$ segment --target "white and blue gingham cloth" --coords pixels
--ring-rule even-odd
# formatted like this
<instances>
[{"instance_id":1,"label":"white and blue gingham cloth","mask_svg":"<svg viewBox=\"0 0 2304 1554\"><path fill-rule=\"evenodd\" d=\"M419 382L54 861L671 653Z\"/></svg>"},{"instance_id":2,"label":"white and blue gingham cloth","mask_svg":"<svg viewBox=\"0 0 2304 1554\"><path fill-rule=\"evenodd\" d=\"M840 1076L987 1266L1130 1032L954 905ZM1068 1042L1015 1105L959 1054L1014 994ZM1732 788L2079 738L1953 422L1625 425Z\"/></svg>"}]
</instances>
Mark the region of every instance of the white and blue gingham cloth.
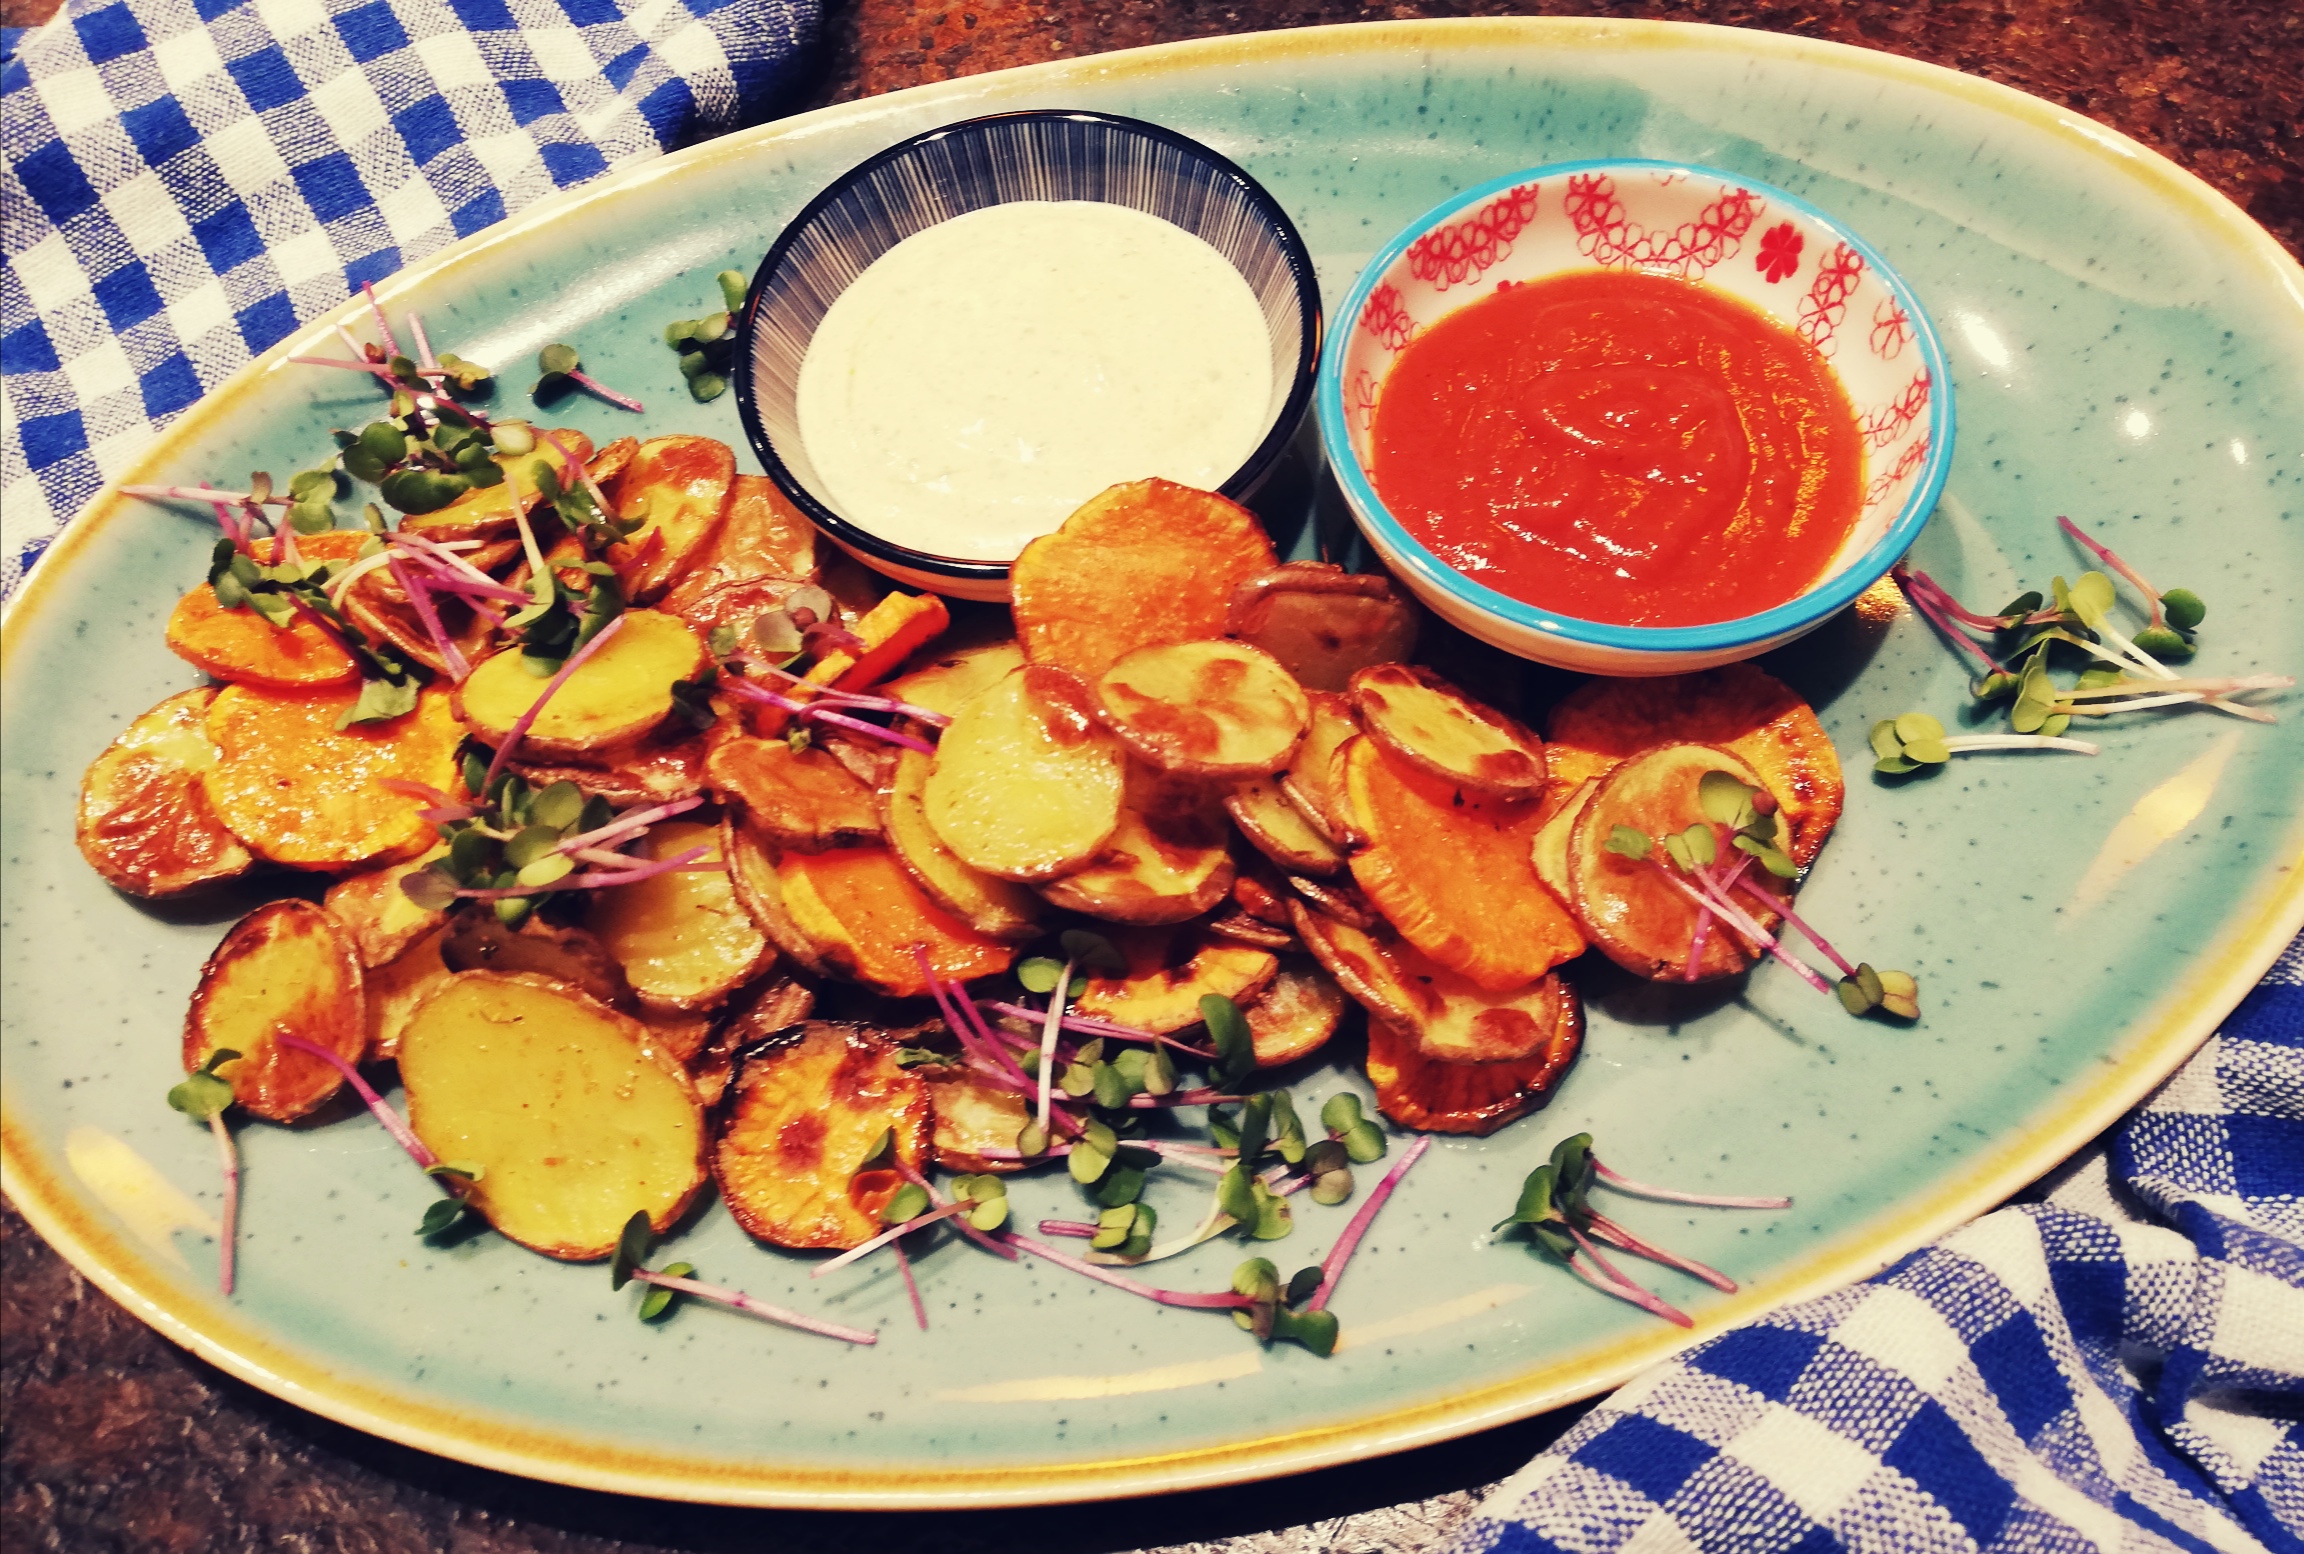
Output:
<instances>
[{"instance_id":1,"label":"white and blue gingham cloth","mask_svg":"<svg viewBox=\"0 0 2304 1554\"><path fill-rule=\"evenodd\" d=\"M762 116L800 79L817 33L816 0L72 0L50 24L12 36L0 79L0 373L0 593L10 592L50 540L166 423L250 358L359 288L564 186Z\"/></svg>"},{"instance_id":2,"label":"white and blue gingham cloth","mask_svg":"<svg viewBox=\"0 0 2304 1554\"><path fill-rule=\"evenodd\" d=\"M2040 1202L1999 1211L1855 1289L1786 1310L1698 1347L1615 1394L1493 1496L1467 1530L1466 1549L1804 1554L1814 1551L2304 1550L2304 947L2294 947L2214 1042ZM53 536L163 424L253 355L358 288L562 186L760 116L801 79L816 0L72 0L53 24L8 39L0 72L0 368L0 586L10 591Z\"/></svg>"},{"instance_id":3,"label":"white and blue gingham cloth","mask_svg":"<svg viewBox=\"0 0 2304 1554\"><path fill-rule=\"evenodd\" d=\"M1461 1554L1679 1554L1819 1554L1830 1549L1906 1554L2079 1554L2083 1551L2304 1551L2304 940L2299 940L2203 1050L2147 1103L2059 1175L2045 1200L1998 1210L1855 1288L1777 1312L1690 1350L1610 1396L1528 1467L1490 1495L1460 1541Z\"/></svg>"}]
</instances>

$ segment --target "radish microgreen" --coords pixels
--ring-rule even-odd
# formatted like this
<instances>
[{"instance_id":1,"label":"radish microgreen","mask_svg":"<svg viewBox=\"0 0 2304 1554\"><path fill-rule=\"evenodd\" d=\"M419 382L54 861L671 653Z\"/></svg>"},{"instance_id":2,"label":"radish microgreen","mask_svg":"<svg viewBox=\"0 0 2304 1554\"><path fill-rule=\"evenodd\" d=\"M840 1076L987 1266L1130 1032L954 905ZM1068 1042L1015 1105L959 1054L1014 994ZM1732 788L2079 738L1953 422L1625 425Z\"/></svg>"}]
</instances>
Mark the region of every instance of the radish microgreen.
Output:
<instances>
[{"instance_id":1,"label":"radish microgreen","mask_svg":"<svg viewBox=\"0 0 2304 1554\"><path fill-rule=\"evenodd\" d=\"M1323 1105L1320 1115L1322 1124L1330 1139L1339 1143L1353 1163L1368 1164L1383 1158L1387 1148L1385 1136L1380 1128L1364 1118L1360 1098L1347 1090L1333 1096Z\"/></svg>"},{"instance_id":2,"label":"radish microgreen","mask_svg":"<svg viewBox=\"0 0 2304 1554\"><path fill-rule=\"evenodd\" d=\"M540 402L558 398L577 389L585 390L606 401L633 412L640 412L645 408L640 401L609 388L582 371L580 354L574 347L561 342L545 346L537 355L539 378L530 390L530 396Z\"/></svg>"},{"instance_id":3,"label":"radish microgreen","mask_svg":"<svg viewBox=\"0 0 2304 1554\"><path fill-rule=\"evenodd\" d=\"M166 1093L168 1106L208 1126L218 1146L223 1188L219 1225L219 1279L221 1292L228 1296L234 1292L236 1228L240 1173L236 1149L224 1115L236 1099L231 1083L218 1072L223 1064L238 1060L241 1054L235 1049L219 1048L209 1053L196 1069Z\"/></svg>"},{"instance_id":4,"label":"radish microgreen","mask_svg":"<svg viewBox=\"0 0 2304 1554\"><path fill-rule=\"evenodd\" d=\"M746 286L740 271L724 270L717 277L724 309L693 319L677 320L664 328L664 342L678 353L680 370L693 399L700 404L712 401L727 389L727 375L733 368L735 333L733 318L744 306Z\"/></svg>"},{"instance_id":5,"label":"radish microgreen","mask_svg":"<svg viewBox=\"0 0 2304 1554\"><path fill-rule=\"evenodd\" d=\"M636 1309L641 1320L652 1320L666 1312L672 1294L681 1294L757 1316L772 1323L860 1345L876 1344L877 1335L755 1300L740 1290L704 1283L693 1278L694 1268L683 1262L657 1271L643 1266L655 1234L647 1211L639 1210L625 1223L610 1262L612 1288L619 1291L634 1280L652 1287ZM665 1297L661 1302L651 1299L661 1291Z\"/></svg>"}]
</instances>

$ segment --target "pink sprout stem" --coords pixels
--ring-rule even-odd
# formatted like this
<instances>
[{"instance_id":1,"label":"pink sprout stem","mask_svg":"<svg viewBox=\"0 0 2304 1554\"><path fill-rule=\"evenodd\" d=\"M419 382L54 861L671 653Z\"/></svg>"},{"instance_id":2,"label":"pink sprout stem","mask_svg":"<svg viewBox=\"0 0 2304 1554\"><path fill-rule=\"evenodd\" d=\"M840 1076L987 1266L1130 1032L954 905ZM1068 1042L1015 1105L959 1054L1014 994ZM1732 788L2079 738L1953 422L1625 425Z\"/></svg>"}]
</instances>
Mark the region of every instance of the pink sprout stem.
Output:
<instances>
[{"instance_id":1,"label":"pink sprout stem","mask_svg":"<svg viewBox=\"0 0 2304 1554\"><path fill-rule=\"evenodd\" d=\"M902 1277L919 1329L925 1333L929 1327L927 1314L908 1254L900 1242L893 1245L891 1249Z\"/></svg>"},{"instance_id":2,"label":"pink sprout stem","mask_svg":"<svg viewBox=\"0 0 2304 1554\"><path fill-rule=\"evenodd\" d=\"M1993 673L2007 673L2002 665L1958 627L1946 606L1949 596L1942 595L1924 573L1908 572L1900 567L1895 570L1898 581L1904 585L1906 597L1949 643L1977 658Z\"/></svg>"},{"instance_id":3,"label":"pink sprout stem","mask_svg":"<svg viewBox=\"0 0 2304 1554\"><path fill-rule=\"evenodd\" d=\"M373 362L313 356L292 356L286 359L292 363L360 371L384 383L389 387L399 387L387 365Z\"/></svg>"},{"instance_id":4,"label":"pink sprout stem","mask_svg":"<svg viewBox=\"0 0 2304 1554\"><path fill-rule=\"evenodd\" d=\"M1068 957L1064 963L1061 974L1050 996L1050 1003L1046 1012L1039 1050L1037 1093L1037 1122L1044 1134L1049 1126L1057 1041L1076 963L1076 957Z\"/></svg>"},{"instance_id":5,"label":"pink sprout stem","mask_svg":"<svg viewBox=\"0 0 2304 1554\"><path fill-rule=\"evenodd\" d=\"M1038 1226L1039 1233L1046 1235L1075 1238L1091 1238L1097 1234L1100 1227L1092 1223L1049 1219L1043 1219Z\"/></svg>"},{"instance_id":6,"label":"pink sprout stem","mask_svg":"<svg viewBox=\"0 0 2304 1554\"><path fill-rule=\"evenodd\" d=\"M284 1030L275 1029L272 1039L278 1044L321 1059L337 1070L386 1130L420 1168L428 1169L438 1163L438 1159L358 1071L355 1065L333 1051Z\"/></svg>"},{"instance_id":7,"label":"pink sprout stem","mask_svg":"<svg viewBox=\"0 0 2304 1554\"><path fill-rule=\"evenodd\" d=\"M2130 582L2148 601L2150 614L2149 625L2156 629L2163 625L2164 613L2160 593L2136 570L2120 556L2088 535L2066 516L2059 515L2056 522L2065 533L2090 552L2095 558Z\"/></svg>"},{"instance_id":8,"label":"pink sprout stem","mask_svg":"<svg viewBox=\"0 0 2304 1554\"><path fill-rule=\"evenodd\" d=\"M1764 889L1750 879L1739 879L1735 883L1749 894L1761 900L1804 936L1846 977L1857 977L1857 970L1825 938L1794 911L1787 900Z\"/></svg>"},{"instance_id":9,"label":"pink sprout stem","mask_svg":"<svg viewBox=\"0 0 2304 1554\"><path fill-rule=\"evenodd\" d=\"M235 1250L240 1184L240 1170L235 1146L221 1109L210 1113L207 1119L218 1146L223 1179L223 1191L220 1218L220 1290L226 1296L233 1294L235 1285Z\"/></svg>"},{"instance_id":10,"label":"pink sprout stem","mask_svg":"<svg viewBox=\"0 0 2304 1554\"><path fill-rule=\"evenodd\" d=\"M543 708L576 671L618 633L628 616L618 615L612 619L587 642L572 653L538 698L514 724L506 739L498 746L485 775L481 791L483 797L489 791L510 755L532 726Z\"/></svg>"},{"instance_id":11,"label":"pink sprout stem","mask_svg":"<svg viewBox=\"0 0 2304 1554\"><path fill-rule=\"evenodd\" d=\"M372 283L363 282L362 291L370 307L381 339L389 355L396 356L401 354L396 337L391 329L387 316L376 297Z\"/></svg>"},{"instance_id":12,"label":"pink sprout stem","mask_svg":"<svg viewBox=\"0 0 2304 1554\"><path fill-rule=\"evenodd\" d=\"M1641 1237L1620 1224L1596 1212L1588 1212L1594 1234L1628 1253L1689 1274L1726 1293L1735 1293L1739 1287L1736 1281L1704 1264L1673 1253Z\"/></svg>"},{"instance_id":13,"label":"pink sprout stem","mask_svg":"<svg viewBox=\"0 0 2304 1554\"><path fill-rule=\"evenodd\" d=\"M756 1300L739 1290L705 1283L689 1278L636 1269L631 1276L634 1280L669 1289L753 1315L779 1325L860 1345L876 1344L876 1334L825 1321Z\"/></svg>"},{"instance_id":14,"label":"pink sprout stem","mask_svg":"<svg viewBox=\"0 0 2304 1554\"><path fill-rule=\"evenodd\" d=\"M936 973L924 945L915 945L914 954L928 988L954 1037L979 1068L990 1066L993 1076L1011 1084L1022 1093L1033 1094L1032 1082L997 1043L980 1041L976 1030L963 1015L961 1006L972 1004L963 990L950 988Z\"/></svg>"},{"instance_id":15,"label":"pink sprout stem","mask_svg":"<svg viewBox=\"0 0 2304 1554\"><path fill-rule=\"evenodd\" d=\"M1062 1021L1065 1029L1085 1036L1167 1046L1199 1058L1212 1059L1216 1056L1213 1050L1167 1036L1068 1012ZM1046 1012L1015 1003L987 1001L980 1007L993 1013L1029 1020L1041 1019Z\"/></svg>"},{"instance_id":16,"label":"pink sprout stem","mask_svg":"<svg viewBox=\"0 0 2304 1554\"><path fill-rule=\"evenodd\" d=\"M450 806L452 802L447 794L438 789L414 780L390 776L376 779L377 785L389 791L425 800L436 806Z\"/></svg>"},{"instance_id":17,"label":"pink sprout stem","mask_svg":"<svg viewBox=\"0 0 2304 1554\"><path fill-rule=\"evenodd\" d=\"M1324 1308L1350 1259L1376 1216L1403 1177L1430 1146L1430 1136L1420 1136L1407 1147L1398 1163L1388 1172L1358 1211L1323 1263L1321 1282L1305 1310L1316 1311Z\"/></svg>"},{"instance_id":18,"label":"pink sprout stem","mask_svg":"<svg viewBox=\"0 0 2304 1554\"><path fill-rule=\"evenodd\" d=\"M1221 1093L1213 1089L1202 1089L1174 1092L1165 1096L1138 1095L1130 1098L1128 1105L1133 1109L1155 1109L1175 1107L1221 1105L1242 1101L1246 1097Z\"/></svg>"},{"instance_id":19,"label":"pink sprout stem","mask_svg":"<svg viewBox=\"0 0 2304 1554\"><path fill-rule=\"evenodd\" d=\"M453 546L402 530L393 531L385 537L387 543L412 548L461 573L471 581L502 589L507 596L518 599L524 603L531 602L530 597L502 585L461 556Z\"/></svg>"},{"instance_id":20,"label":"pink sprout stem","mask_svg":"<svg viewBox=\"0 0 2304 1554\"><path fill-rule=\"evenodd\" d=\"M349 658L358 663L357 656L341 630L296 593L290 592L286 596L293 609Z\"/></svg>"},{"instance_id":21,"label":"pink sprout stem","mask_svg":"<svg viewBox=\"0 0 2304 1554\"><path fill-rule=\"evenodd\" d=\"M612 873L598 870L564 877L543 885L496 888L465 888L454 892L458 898L489 901L573 890L605 889L640 882L670 872L709 872L726 870L724 862L704 858L710 847L700 844L670 859L647 863L625 871Z\"/></svg>"},{"instance_id":22,"label":"pink sprout stem","mask_svg":"<svg viewBox=\"0 0 2304 1554\"><path fill-rule=\"evenodd\" d=\"M1204 1309L1237 1309L1255 1304L1249 1297L1232 1292L1210 1293L1185 1292L1155 1287L1113 1272L1109 1268L1088 1263L1016 1231L1008 1231L1003 1238L1013 1245L1076 1273L1164 1305Z\"/></svg>"},{"instance_id":23,"label":"pink sprout stem","mask_svg":"<svg viewBox=\"0 0 2304 1554\"><path fill-rule=\"evenodd\" d=\"M559 844L558 850L569 852L582 848L599 847L610 841L699 807L706 801L699 793L640 810L628 812L596 830L566 839Z\"/></svg>"},{"instance_id":24,"label":"pink sprout stem","mask_svg":"<svg viewBox=\"0 0 2304 1554\"><path fill-rule=\"evenodd\" d=\"M802 719L828 723L915 751L933 754L936 747L909 734L842 714L817 702L803 707L797 715Z\"/></svg>"},{"instance_id":25,"label":"pink sprout stem","mask_svg":"<svg viewBox=\"0 0 2304 1554\"><path fill-rule=\"evenodd\" d=\"M1725 896L1710 896L1683 881L1659 862L1655 867L1668 884L1696 906L1714 908L1753 944L1791 968L1820 992L1831 993L1832 987L1819 974L1785 950L1778 940Z\"/></svg>"},{"instance_id":26,"label":"pink sprout stem","mask_svg":"<svg viewBox=\"0 0 2304 1554\"><path fill-rule=\"evenodd\" d=\"M435 569L426 568L426 586L433 591L451 593L470 600L489 599L526 605L533 602L530 596L501 585L477 582L458 576L445 574Z\"/></svg>"},{"instance_id":27,"label":"pink sprout stem","mask_svg":"<svg viewBox=\"0 0 2304 1554\"><path fill-rule=\"evenodd\" d=\"M1793 1200L1788 1197L1704 1195L1653 1185L1626 1177L1594 1157L1592 1161L1597 1178L1616 1191L1656 1201L1696 1206L1764 1210L1779 1210L1790 1207Z\"/></svg>"},{"instance_id":28,"label":"pink sprout stem","mask_svg":"<svg viewBox=\"0 0 2304 1554\"><path fill-rule=\"evenodd\" d=\"M418 350L418 364L424 375L429 377L440 375L442 369L431 348L421 316L412 310L405 314L405 319Z\"/></svg>"},{"instance_id":29,"label":"pink sprout stem","mask_svg":"<svg viewBox=\"0 0 2304 1554\"><path fill-rule=\"evenodd\" d=\"M242 507L271 506L287 507L293 505L293 498L274 495L259 503L251 493L222 491L207 486L159 485L121 486L121 494L152 500L191 500Z\"/></svg>"},{"instance_id":30,"label":"pink sprout stem","mask_svg":"<svg viewBox=\"0 0 2304 1554\"><path fill-rule=\"evenodd\" d=\"M564 374L571 381L613 404L634 412L641 412L645 408L639 400L610 389L581 371L572 370Z\"/></svg>"},{"instance_id":31,"label":"pink sprout stem","mask_svg":"<svg viewBox=\"0 0 2304 1554\"><path fill-rule=\"evenodd\" d=\"M601 489L594 480L585 461L581 460L550 430L538 426L536 434L560 455L569 470L574 472L591 496L603 518L613 517L614 513Z\"/></svg>"},{"instance_id":32,"label":"pink sprout stem","mask_svg":"<svg viewBox=\"0 0 2304 1554\"><path fill-rule=\"evenodd\" d=\"M978 1229L963 1215L955 1219L953 1227L969 1239L1011 1262L1016 1261L1016 1253L1001 1241ZM944 1208L950 1201L923 1175L899 1156L896 1160L896 1168L905 1179L925 1192L934 1206Z\"/></svg>"},{"instance_id":33,"label":"pink sprout stem","mask_svg":"<svg viewBox=\"0 0 2304 1554\"><path fill-rule=\"evenodd\" d=\"M438 615L429 591L410 577L396 557L387 562L386 569L404 591L452 680L459 682L471 673L471 666L446 631Z\"/></svg>"},{"instance_id":34,"label":"pink sprout stem","mask_svg":"<svg viewBox=\"0 0 2304 1554\"><path fill-rule=\"evenodd\" d=\"M1579 1260L1570 1258L1567 1265L1580 1279L1605 1294L1625 1300L1681 1327L1693 1328L1693 1320L1686 1315L1636 1284L1611 1282L1587 1267Z\"/></svg>"},{"instance_id":35,"label":"pink sprout stem","mask_svg":"<svg viewBox=\"0 0 2304 1554\"><path fill-rule=\"evenodd\" d=\"M970 1200L956 1200L934 1208L886 1230L880 1234L824 1263L811 1272L811 1279L821 1278L857 1261L884 1246L898 1241L902 1236L960 1213L974 1206Z\"/></svg>"},{"instance_id":36,"label":"pink sprout stem","mask_svg":"<svg viewBox=\"0 0 2304 1554\"><path fill-rule=\"evenodd\" d=\"M776 664L752 655L732 657L731 662L742 662L747 668L761 670L810 690L823 698L862 709L896 714L938 727L949 726L951 716L893 698L865 692L841 689L811 681Z\"/></svg>"}]
</instances>

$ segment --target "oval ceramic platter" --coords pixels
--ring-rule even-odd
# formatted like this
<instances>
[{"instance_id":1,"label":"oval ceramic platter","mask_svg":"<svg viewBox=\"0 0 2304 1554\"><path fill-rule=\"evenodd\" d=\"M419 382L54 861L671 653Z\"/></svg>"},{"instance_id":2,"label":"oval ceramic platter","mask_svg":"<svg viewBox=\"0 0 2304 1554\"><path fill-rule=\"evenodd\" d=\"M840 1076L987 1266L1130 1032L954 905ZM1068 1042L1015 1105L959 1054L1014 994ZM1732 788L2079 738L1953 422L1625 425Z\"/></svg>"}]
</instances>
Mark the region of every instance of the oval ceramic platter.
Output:
<instances>
[{"instance_id":1,"label":"oval ceramic platter","mask_svg":"<svg viewBox=\"0 0 2304 1554\"><path fill-rule=\"evenodd\" d=\"M216 1163L205 1131L165 1108L186 994L240 900L157 912L113 895L75 854L70 825L77 775L128 718L194 678L160 642L168 606L200 574L213 531L183 515L108 499L36 571L6 624L5 1153L7 1192L45 1236L141 1318L226 1369L322 1415L461 1459L582 1486L735 1503L893 1507L1092 1498L1272 1476L1464 1433L1609 1388L1686 1338L1487 1233L1556 1138L1589 1127L1619 1169L1698 1190L1792 1193L1795 1209L1766 1215L1627 1204L1623 1219L1745 1281L1735 1297L1659 1272L1705 1333L1862 1276L2025 1185L2114 1119L2201 1041L2299 925L2304 701L2267 728L2196 710L2106 727L2102 757L1978 758L1895 791L1869 776L1868 724L1906 709L1958 710L1963 670L1893 598L1877 592L1776 663L1816 703L1852 770L1849 809L1802 906L1866 956L1918 972L1927 1013L1915 1029L1854 1021L1777 969L1698 998L1596 978L1587 1049L1546 1111L1485 1141L1441 1140L1388 1207L1335 1297L1346 1343L1334 1358L1256 1345L1220 1315L1158 1308L1048 1266L1012 1266L950 1243L919 1258L933 1330L918 1332L886 1264L811 1285L806 1261L751 1245L715 1203L675 1243L708 1276L881 1333L863 1350L699 1308L644 1326L601 1267L552 1264L488 1235L434 1250L413 1233L433 1190L358 1113L300 1129L248 1126L239 1294L216 1295ZM2074 513L2159 580L2210 602L2199 664L2230 673L2304 669L2304 277L2262 232L2200 183L2101 127L2005 89L1892 57L1762 34L1666 25L1533 20L1366 26L1206 41L956 81L823 111L718 141L565 195L392 279L384 297L516 387L541 344L577 340L591 370L649 400L641 418L596 406L574 414L592 432L697 430L742 445L732 404L690 405L659 329L712 305L714 271L753 265L783 221L844 167L908 134L987 110L1080 106L1145 117L1206 140L1266 181L1301 225L1332 307L1369 254L1406 221L1452 192L1530 164L1630 154L1741 170L1843 216L1908 276L1947 336L1961 415L1955 468L1915 559L1982 606L2081 565L2051 521ZM331 375L281 362L318 331L276 350L183 419L138 476L184 480L303 468L374 401ZM1349 1212L1307 1207L1274 1257L1288 1270L1324 1254ZM1162 1267L1168 1284L1217 1289L1244 1251L1224 1242ZM1017 1187L1025 1218L1079 1212L1062 1178ZM1348 1068L1303 1075L1295 1093L1312 1104L1359 1077ZM1162 1188L1171 1223L1202 1201L1198 1189Z\"/></svg>"}]
</instances>

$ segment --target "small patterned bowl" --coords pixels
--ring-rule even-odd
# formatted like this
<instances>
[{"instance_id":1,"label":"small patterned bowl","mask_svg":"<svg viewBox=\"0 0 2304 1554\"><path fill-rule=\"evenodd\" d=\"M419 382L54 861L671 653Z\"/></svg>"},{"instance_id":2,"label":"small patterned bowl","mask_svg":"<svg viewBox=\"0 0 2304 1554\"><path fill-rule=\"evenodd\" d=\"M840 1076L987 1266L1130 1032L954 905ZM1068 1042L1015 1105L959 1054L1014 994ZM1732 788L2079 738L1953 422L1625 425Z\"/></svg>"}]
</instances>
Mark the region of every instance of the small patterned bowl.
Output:
<instances>
[{"instance_id":1,"label":"small patterned bowl","mask_svg":"<svg viewBox=\"0 0 2304 1554\"><path fill-rule=\"evenodd\" d=\"M1815 628L1878 580L1911 545L1935 504L1953 454L1953 396L1941 343L1908 285L1861 239L1821 211L1778 189L1725 172L1682 163L1625 159L1556 164L1500 177L1437 206L1392 240L1361 273L1341 312L1349 323L1328 340L1315 394L1326 454L1364 536L1385 562L1434 612L1485 642L1526 658L1585 672L1618 675L1674 674L1756 655ZM1552 613L1479 584L1416 542L1386 508L1366 473L1375 408L1389 365L1415 336L1457 309L1513 283L1594 267L1700 278L1803 333L1827 359L1859 415L1869 477L1856 527L1821 577L1792 601L1758 614L1703 626L1645 627L1599 623Z\"/></svg>"},{"instance_id":2,"label":"small patterned bowl","mask_svg":"<svg viewBox=\"0 0 2304 1554\"><path fill-rule=\"evenodd\" d=\"M1242 501L1260 484L1309 407L1321 336L1319 293L1312 261L1291 221L1268 192L1233 163L1195 141L1150 123L1088 111L1026 111L971 119L911 138L863 162L832 183L783 230L755 275L740 322L734 384L747 436L771 477L819 528L855 558L910 586L964 598L1003 602L1008 596L1008 563L941 556L887 541L836 511L799 437L795 399L800 367L812 337L832 303L873 261L907 236L972 210L1018 200L1111 202L1160 217L1206 241L1244 276L1269 327L1273 387L1265 436L1220 491Z\"/></svg>"}]
</instances>

